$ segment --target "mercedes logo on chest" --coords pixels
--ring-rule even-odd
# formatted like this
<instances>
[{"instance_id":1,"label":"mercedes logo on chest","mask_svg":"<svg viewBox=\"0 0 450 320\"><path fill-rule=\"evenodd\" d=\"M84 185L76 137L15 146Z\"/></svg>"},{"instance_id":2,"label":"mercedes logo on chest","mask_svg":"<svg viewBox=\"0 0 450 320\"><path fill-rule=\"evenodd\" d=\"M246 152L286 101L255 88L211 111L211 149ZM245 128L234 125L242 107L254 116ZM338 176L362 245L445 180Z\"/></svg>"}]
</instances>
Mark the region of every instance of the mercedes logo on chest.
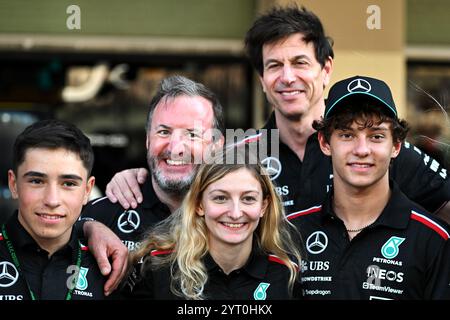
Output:
<instances>
[{"instance_id":1,"label":"mercedes logo on chest","mask_svg":"<svg viewBox=\"0 0 450 320\"><path fill-rule=\"evenodd\" d=\"M18 279L19 275L18 271L15 266L11 263L7 261L3 261L1 262L0 263L0 287L9 287L16 283Z\"/></svg>"},{"instance_id":2,"label":"mercedes logo on chest","mask_svg":"<svg viewBox=\"0 0 450 320\"><path fill-rule=\"evenodd\" d=\"M139 213L134 210L128 210L123 212L120 216L118 220L117 225L120 231L124 233L131 233L138 229L138 228L140 224L140 218Z\"/></svg>"},{"instance_id":3,"label":"mercedes logo on chest","mask_svg":"<svg viewBox=\"0 0 450 320\"><path fill-rule=\"evenodd\" d=\"M272 157L268 157L261 161L262 166L265 168L270 178L270 180L275 180L281 173L282 167L281 163L278 158Z\"/></svg>"},{"instance_id":4,"label":"mercedes logo on chest","mask_svg":"<svg viewBox=\"0 0 450 320\"><path fill-rule=\"evenodd\" d=\"M306 246L308 251L312 254L318 254L324 251L326 248L328 244L328 238L326 234L324 232L320 231L316 231L309 236L306 241Z\"/></svg>"}]
</instances>

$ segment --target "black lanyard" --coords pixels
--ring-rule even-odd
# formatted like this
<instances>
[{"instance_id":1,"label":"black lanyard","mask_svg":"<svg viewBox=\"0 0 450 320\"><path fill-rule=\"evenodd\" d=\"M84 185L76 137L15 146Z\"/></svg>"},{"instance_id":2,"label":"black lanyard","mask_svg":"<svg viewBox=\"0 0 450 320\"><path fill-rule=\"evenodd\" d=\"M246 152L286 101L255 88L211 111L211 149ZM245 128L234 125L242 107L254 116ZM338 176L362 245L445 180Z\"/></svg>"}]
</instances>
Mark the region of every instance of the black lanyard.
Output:
<instances>
[{"instance_id":1,"label":"black lanyard","mask_svg":"<svg viewBox=\"0 0 450 320\"><path fill-rule=\"evenodd\" d=\"M30 294L32 300L36 300L35 294L31 289L27 280L24 274L21 270L19 261L13 246L7 234L5 224L2 224L2 231L3 237L6 242L7 248L11 258L15 266L24 279ZM76 285L77 280L79 276L75 277L75 278L66 295L65 300L71 300L73 291ZM78 248L76 266L78 267L75 269L79 272L81 265L81 244L82 243L78 242Z\"/></svg>"}]
</instances>

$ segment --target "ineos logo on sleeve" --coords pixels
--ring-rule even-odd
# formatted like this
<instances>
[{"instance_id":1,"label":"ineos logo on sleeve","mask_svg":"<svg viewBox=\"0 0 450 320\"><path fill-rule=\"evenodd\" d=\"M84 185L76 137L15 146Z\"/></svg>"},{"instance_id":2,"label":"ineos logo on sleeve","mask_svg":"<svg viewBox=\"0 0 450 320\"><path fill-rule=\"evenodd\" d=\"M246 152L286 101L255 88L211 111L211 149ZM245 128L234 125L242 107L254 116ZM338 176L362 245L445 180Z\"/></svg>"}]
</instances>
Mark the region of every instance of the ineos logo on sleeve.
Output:
<instances>
[{"instance_id":1,"label":"ineos logo on sleeve","mask_svg":"<svg viewBox=\"0 0 450 320\"><path fill-rule=\"evenodd\" d=\"M328 244L328 239L327 235L323 232L321 231L317 231L313 233L307 238L306 244L307 250L312 254L318 254L324 251L326 248Z\"/></svg>"},{"instance_id":2,"label":"ineos logo on sleeve","mask_svg":"<svg viewBox=\"0 0 450 320\"><path fill-rule=\"evenodd\" d=\"M120 216L118 220L117 225L120 231L124 233L131 233L138 229L138 228L140 224L140 218L139 213L134 210L128 210L123 212Z\"/></svg>"},{"instance_id":3,"label":"ineos logo on sleeve","mask_svg":"<svg viewBox=\"0 0 450 320\"><path fill-rule=\"evenodd\" d=\"M278 158L272 157L268 157L261 161L262 166L265 168L270 177L270 180L275 180L280 174L282 170L282 166L281 163Z\"/></svg>"},{"instance_id":4,"label":"ineos logo on sleeve","mask_svg":"<svg viewBox=\"0 0 450 320\"><path fill-rule=\"evenodd\" d=\"M369 82L363 79L362 79L359 78L352 81L348 84L347 89L350 92L370 92L371 90L371 86Z\"/></svg>"},{"instance_id":5,"label":"ineos logo on sleeve","mask_svg":"<svg viewBox=\"0 0 450 320\"><path fill-rule=\"evenodd\" d=\"M1 262L0 263L0 287L9 287L16 283L17 279L18 281L19 274L15 266L11 263L7 261L3 261Z\"/></svg>"}]
</instances>

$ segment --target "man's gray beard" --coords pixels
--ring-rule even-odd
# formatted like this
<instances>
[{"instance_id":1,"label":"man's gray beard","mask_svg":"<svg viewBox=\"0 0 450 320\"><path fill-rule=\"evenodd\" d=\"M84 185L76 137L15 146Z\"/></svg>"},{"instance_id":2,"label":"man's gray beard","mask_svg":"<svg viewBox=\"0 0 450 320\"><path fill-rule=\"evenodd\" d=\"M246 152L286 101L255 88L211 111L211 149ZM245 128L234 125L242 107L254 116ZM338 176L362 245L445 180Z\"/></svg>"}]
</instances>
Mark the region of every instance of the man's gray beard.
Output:
<instances>
[{"instance_id":1,"label":"man's gray beard","mask_svg":"<svg viewBox=\"0 0 450 320\"><path fill-rule=\"evenodd\" d=\"M157 167L157 157L148 157L148 163L153 178L156 183L161 190L169 194L180 196L184 196L188 191L194 179L195 175L195 169L186 177L182 179L174 180L170 180L166 178L163 174Z\"/></svg>"}]
</instances>

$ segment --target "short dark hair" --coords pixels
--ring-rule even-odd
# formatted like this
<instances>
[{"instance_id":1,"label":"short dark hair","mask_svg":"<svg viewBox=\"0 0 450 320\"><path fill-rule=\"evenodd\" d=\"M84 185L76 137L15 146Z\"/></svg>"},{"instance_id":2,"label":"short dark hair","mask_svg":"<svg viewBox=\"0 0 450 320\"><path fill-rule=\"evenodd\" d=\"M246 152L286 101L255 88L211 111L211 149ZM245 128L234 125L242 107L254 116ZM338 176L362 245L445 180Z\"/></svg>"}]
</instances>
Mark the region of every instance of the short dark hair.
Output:
<instances>
[{"instance_id":1,"label":"short dark hair","mask_svg":"<svg viewBox=\"0 0 450 320\"><path fill-rule=\"evenodd\" d=\"M52 149L57 149L61 148L76 153L80 158L89 175L90 175L93 167L94 159L94 153L88 137L84 135L82 131L72 124L61 120L50 119L36 122L28 127L16 138L13 150L13 169L16 174L18 167L25 161L25 155L28 150L33 148Z\"/></svg>"},{"instance_id":2,"label":"short dark hair","mask_svg":"<svg viewBox=\"0 0 450 320\"><path fill-rule=\"evenodd\" d=\"M299 33L303 34L303 39L306 43L313 42L315 51L315 57L321 65L323 67L329 57L334 58L334 53L332 48L333 44L332 39L326 36L321 21L313 12L309 11L304 7L298 8L298 6L283 7L274 7L268 12L257 19L247 33L245 39L245 51L253 66L262 77L263 73L263 60L262 53L264 44L273 43L294 34Z\"/></svg>"},{"instance_id":3,"label":"short dark hair","mask_svg":"<svg viewBox=\"0 0 450 320\"><path fill-rule=\"evenodd\" d=\"M162 80L156 93L150 103L147 119L147 130L151 129L150 128L153 114L156 107L162 99L171 98L185 95L186 96L193 97L200 96L211 102L214 116L213 123L213 128L219 130L224 136L225 130L223 108L216 95L208 88L204 85L179 75L173 75Z\"/></svg>"},{"instance_id":4,"label":"short dark hair","mask_svg":"<svg viewBox=\"0 0 450 320\"><path fill-rule=\"evenodd\" d=\"M313 123L313 128L319 132L322 132L327 142L329 142L333 131L337 129L348 129L355 120L357 123L361 129L367 128L386 122L391 123L392 134L394 143L404 141L409 130L408 123L405 121L387 114L385 106L381 106L372 100L356 98L349 99L345 107L346 108L341 108L332 115L326 119L316 120Z\"/></svg>"}]
</instances>

